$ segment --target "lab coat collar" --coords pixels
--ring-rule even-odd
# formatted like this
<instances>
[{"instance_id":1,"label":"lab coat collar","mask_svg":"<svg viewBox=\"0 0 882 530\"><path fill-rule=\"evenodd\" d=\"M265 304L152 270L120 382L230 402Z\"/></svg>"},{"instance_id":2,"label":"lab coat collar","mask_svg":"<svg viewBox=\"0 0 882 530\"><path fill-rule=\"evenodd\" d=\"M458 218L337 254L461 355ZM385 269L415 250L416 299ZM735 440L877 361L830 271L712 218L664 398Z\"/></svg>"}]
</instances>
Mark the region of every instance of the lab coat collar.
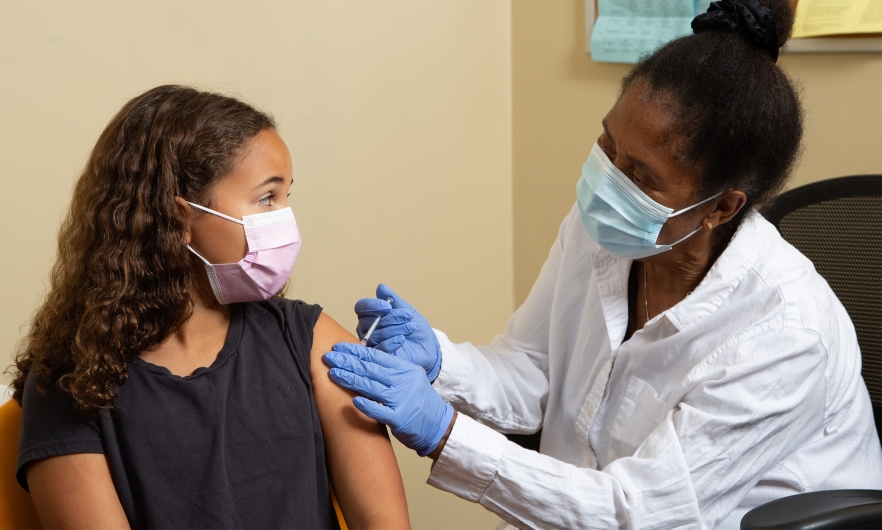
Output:
<instances>
[{"instance_id":1,"label":"lab coat collar","mask_svg":"<svg viewBox=\"0 0 882 530\"><path fill-rule=\"evenodd\" d=\"M610 254L598 245L593 251L591 256L592 260L603 313L608 332L611 351L614 357L626 334L629 319L628 304L628 281L632 260L620 259Z\"/></svg>"},{"instance_id":2,"label":"lab coat collar","mask_svg":"<svg viewBox=\"0 0 882 530\"><path fill-rule=\"evenodd\" d=\"M736 231L728 245L693 292L673 307L663 313L668 320L681 331L691 326L717 310L740 283L750 269L754 267L758 255L757 242L757 223L763 220L755 210L747 214Z\"/></svg>"},{"instance_id":3,"label":"lab coat collar","mask_svg":"<svg viewBox=\"0 0 882 530\"><path fill-rule=\"evenodd\" d=\"M755 264L758 253L756 245L758 213L754 211L747 214L727 247L716 261L695 290L682 301L649 321L642 330L649 331L665 320L669 321L678 331L682 331L717 310ZM632 261L617 258L598 246L591 254L605 320L610 340L610 346L614 356L622 342L628 325L628 279Z\"/></svg>"}]
</instances>

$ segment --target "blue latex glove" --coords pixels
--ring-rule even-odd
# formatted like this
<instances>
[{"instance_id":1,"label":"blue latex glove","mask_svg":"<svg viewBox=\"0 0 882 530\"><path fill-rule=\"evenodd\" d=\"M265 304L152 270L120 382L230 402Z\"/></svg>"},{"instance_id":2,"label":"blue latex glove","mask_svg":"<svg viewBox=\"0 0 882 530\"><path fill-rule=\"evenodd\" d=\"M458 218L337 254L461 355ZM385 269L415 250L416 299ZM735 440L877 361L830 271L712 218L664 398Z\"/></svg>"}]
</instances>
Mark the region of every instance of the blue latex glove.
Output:
<instances>
[{"instance_id":1,"label":"blue latex glove","mask_svg":"<svg viewBox=\"0 0 882 530\"><path fill-rule=\"evenodd\" d=\"M442 399L427 380L421 367L382 351L350 343L338 343L324 356L325 362L331 366L330 377L336 384L359 394L353 400L355 407L369 417L389 426L394 436L406 446L417 451L420 456L425 456L435 450L450 425L454 412L452 407Z\"/></svg>"},{"instance_id":2,"label":"blue latex glove","mask_svg":"<svg viewBox=\"0 0 882 530\"><path fill-rule=\"evenodd\" d=\"M441 363L441 352L439 343L428 321L410 305L384 284L380 284L376 289L377 298L362 298L354 307L359 320L357 332L361 339L378 316L382 317L373 333L368 340L367 345L395 355L395 356L423 367L430 382L434 381L440 371ZM399 343L394 339L400 336L405 338L404 343L395 351L394 346ZM392 303L387 302L386 298L392 298Z\"/></svg>"}]
</instances>

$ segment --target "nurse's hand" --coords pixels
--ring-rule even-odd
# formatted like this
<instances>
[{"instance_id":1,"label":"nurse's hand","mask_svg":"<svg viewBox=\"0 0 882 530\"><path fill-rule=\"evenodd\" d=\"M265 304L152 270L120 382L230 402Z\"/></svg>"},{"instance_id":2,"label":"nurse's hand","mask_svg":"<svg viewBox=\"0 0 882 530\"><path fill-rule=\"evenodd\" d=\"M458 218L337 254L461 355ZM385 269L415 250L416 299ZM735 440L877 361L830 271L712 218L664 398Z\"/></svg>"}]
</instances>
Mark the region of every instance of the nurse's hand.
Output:
<instances>
[{"instance_id":1,"label":"nurse's hand","mask_svg":"<svg viewBox=\"0 0 882 530\"><path fill-rule=\"evenodd\" d=\"M453 408L440 397L425 377L425 372L421 367L382 351L350 343L338 343L324 356L325 362L332 367L329 373L332 380L340 386L361 395L352 399L356 408L369 417L389 426L394 436L406 446L417 451L420 456L425 456L435 451L451 426L454 414Z\"/></svg>"},{"instance_id":2,"label":"nurse's hand","mask_svg":"<svg viewBox=\"0 0 882 530\"><path fill-rule=\"evenodd\" d=\"M357 331L361 339L378 316L382 317L373 333L368 340L367 345L389 353L423 367L429 382L434 381L440 371L441 361L441 353L440 346L434 332L426 319L410 305L384 284L380 284L376 290L377 298L366 298L359 300L355 306L355 311L359 319ZM400 343L395 338L404 336L404 343L397 349L393 348ZM387 302L386 298L392 298L392 303Z\"/></svg>"}]
</instances>

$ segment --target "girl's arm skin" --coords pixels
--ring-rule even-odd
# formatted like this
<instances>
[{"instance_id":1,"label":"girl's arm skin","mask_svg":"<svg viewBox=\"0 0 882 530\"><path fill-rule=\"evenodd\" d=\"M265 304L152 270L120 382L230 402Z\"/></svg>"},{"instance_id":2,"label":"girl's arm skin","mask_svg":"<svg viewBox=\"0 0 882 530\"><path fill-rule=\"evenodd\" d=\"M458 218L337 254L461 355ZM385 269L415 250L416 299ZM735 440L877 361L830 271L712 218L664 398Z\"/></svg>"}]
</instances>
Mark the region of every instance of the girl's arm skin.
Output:
<instances>
[{"instance_id":1,"label":"girl's arm skin","mask_svg":"<svg viewBox=\"0 0 882 530\"><path fill-rule=\"evenodd\" d=\"M129 524L120 502L111 477L109 466L103 454L78 453L51 457L36 461L27 468L27 478L32 500L44 528L75 529L129 529Z\"/></svg>"},{"instance_id":2,"label":"girl's arm skin","mask_svg":"<svg viewBox=\"0 0 882 530\"><path fill-rule=\"evenodd\" d=\"M371 528L394 529L410 527L404 490L397 463L385 426L361 414L352 403L353 394L334 384L328 377L329 368L321 357L339 342L358 342L355 337L323 313L315 325L311 358L311 372L314 392L323 433L332 485L348 527L352 529Z\"/></svg>"}]
</instances>

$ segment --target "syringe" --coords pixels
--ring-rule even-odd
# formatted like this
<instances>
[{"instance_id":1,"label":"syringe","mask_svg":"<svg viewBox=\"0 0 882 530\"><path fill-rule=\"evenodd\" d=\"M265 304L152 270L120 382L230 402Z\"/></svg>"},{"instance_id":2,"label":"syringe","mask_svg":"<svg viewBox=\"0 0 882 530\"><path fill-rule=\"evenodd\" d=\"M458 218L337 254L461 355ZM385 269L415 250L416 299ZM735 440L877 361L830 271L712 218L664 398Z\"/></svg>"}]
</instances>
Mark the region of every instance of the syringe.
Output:
<instances>
[{"instance_id":1,"label":"syringe","mask_svg":"<svg viewBox=\"0 0 882 530\"><path fill-rule=\"evenodd\" d=\"M367 345L367 341L370 337L376 328L379 322L383 315L375 317L376 318L365 334L361 342L362 345L365 346ZM390 297L385 299L385 300L391 304L394 299Z\"/></svg>"}]
</instances>

